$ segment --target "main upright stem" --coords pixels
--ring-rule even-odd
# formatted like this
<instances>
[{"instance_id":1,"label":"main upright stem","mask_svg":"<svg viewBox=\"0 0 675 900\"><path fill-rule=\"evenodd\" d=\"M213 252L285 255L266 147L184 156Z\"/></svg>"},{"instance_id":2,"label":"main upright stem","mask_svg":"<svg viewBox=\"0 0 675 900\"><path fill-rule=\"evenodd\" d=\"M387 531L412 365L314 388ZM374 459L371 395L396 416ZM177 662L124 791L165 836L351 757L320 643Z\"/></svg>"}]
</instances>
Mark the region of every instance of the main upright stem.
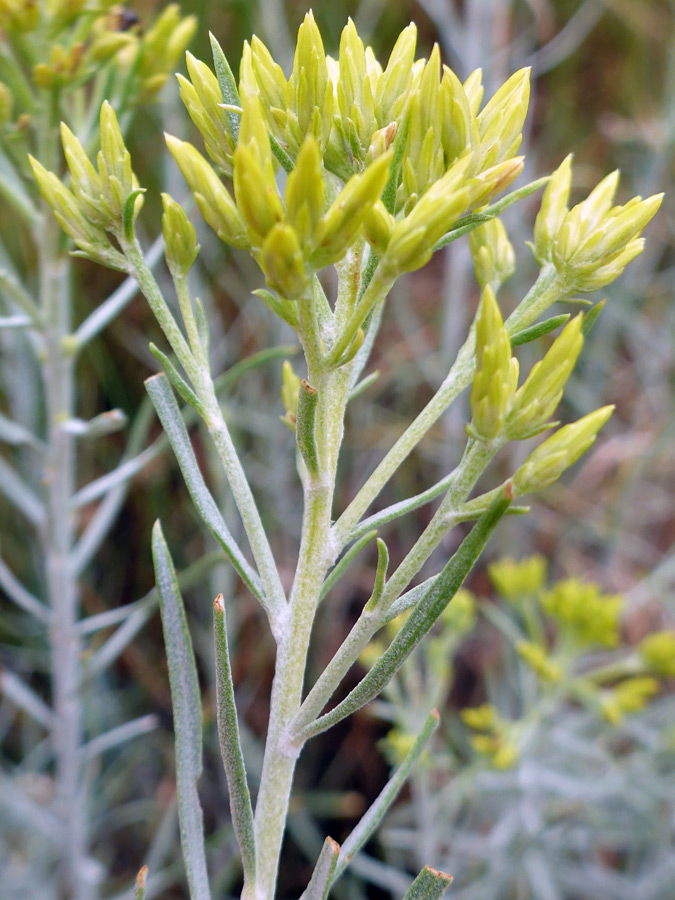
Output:
<instances>
[{"instance_id":1,"label":"main upright stem","mask_svg":"<svg viewBox=\"0 0 675 900\"><path fill-rule=\"evenodd\" d=\"M335 554L330 531L338 453L341 442L349 382L348 368L323 372L309 360L309 380L318 392L316 439L319 450L319 470L316 475L306 474L304 486L304 515L298 562L289 604L287 621L278 649L263 767L255 816L257 867L256 900L273 900L295 766L301 749L288 740L287 727L300 709L309 641L325 573L334 561Z\"/></svg>"},{"instance_id":2,"label":"main upright stem","mask_svg":"<svg viewBox=\"0 0 675 900\"><path fill-rule=\"evenodd\" d=\"M47 424L47 451L45 473L47 500L47 521L43 536L47 599L51 613L50 648L54 711L52 732L56 769L57 813L60 825L61 853L61 869L59 877L59 896L65 900L92 900L93 891L83 872L87 849L86 826L86 801L81 774L82 716L80 692L81 641L77 629L80 607L79 585L72 569L72 554L75 535L75 520L71 503L75 485L75 446L73 437L63 426L74 414L74 359L67 340L70 334L70 261L58 250L59 231L50 218L44 224L38 236L41 303L45 323L42 371L45 391Z\"/></svg>"}]
</instances>

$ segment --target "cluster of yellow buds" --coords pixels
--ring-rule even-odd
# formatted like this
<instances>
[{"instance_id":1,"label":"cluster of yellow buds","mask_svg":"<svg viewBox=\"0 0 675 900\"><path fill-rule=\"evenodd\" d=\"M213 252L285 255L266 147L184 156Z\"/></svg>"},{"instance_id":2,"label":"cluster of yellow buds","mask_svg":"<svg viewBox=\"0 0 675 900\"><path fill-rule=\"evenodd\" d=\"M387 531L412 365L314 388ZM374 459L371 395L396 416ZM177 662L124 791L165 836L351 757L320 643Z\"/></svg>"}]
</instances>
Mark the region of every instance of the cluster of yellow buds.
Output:
<instances>
[{"instance_id":1,"label":"cluster of yellow buds","mask_svg":"<svg viewBox=\"0 0 675 900\"><path fill-rule=\"evenodd\" d=\"M485 286L475 328L476 350L476 366L471 393L472 420L467 429L470 436L482 441L502 443L507 440L523 440L553 426L549 420L561 400L564 387L572 371L583 344L582 328L584 316L578 315L569 322L541 360L535 364L522 386L518 388L519 365L511 354L511 342L492 288ZM605 407L571 425L561 429L534 451L514 476L513 483L517 495L542 488L553 482L588 449L600 427L611 414L612 407Z\"/></svg>"},{"instance_id":2,"label":"cluster of yellow buds","mask_svg":"<svg viewBox=\"0 0 675 900\"><path fill-rule=\"evenodd\" d=\"M641 641L637 648L641 659L649 671L664 677L675 677L675 631L665 630L651 633Z\"/></svg>"},{"instance_id":3,"label":"cluster of yellow buds","mask_svg":"<svg viewBox=\"0 0 675 900\"><path fill-rule=\"evenodd\" d=\"M505 228L500 218L496 217L475 228L469 235L469 245L473 260L476 278L481 288L490 287L495 295L501 286L515 272L515 256L513 247L508 238Z\"/></svg>"},{"instance_id":4,"label":"cluster of yellow buds","mask_svg":"<svg viewBox=\"0 0 675 900\"><path fill-rule=\"evenodd\" d=\"M115 113L109 103L105 102L101 108L100 121L101 149L97 158L97 169L92 165L81 143L63 122L61 126L61 134L67 166L70 172L72 190L68 188L52 173L47 171L37 159L29 157L33 172L41 192L62 227L83 253L107 266L126 270L126 263L123 255L110 243L108 232L119 238L123 235L126 217L135 218L141 207L142 199Z\"/></svg>"},{"instance_id":5,"label":"cluster of yellow buds","mask_svg":"<svg viewBox=\"0 0 675 900\"><path fill-rule=\"evenodd\" d=\"M517 600L522 597L535 596L545 584L547 571L546 559L540 554L536 554L517 562L513 557L505 557L489 565L488 572L491 581L502 597L510 601Z\"/></svg>"},{"instance_id":6,"label":"cluster of yellow buds","mask_svg":"<svg viewBox=\"0 0 675 900\"><path fill-rule=\"evenodd\" d=\"M493 705L486 703L478 707L466 708L461 711L461 717L465 724L474 732L471 736L471 744L476 751L487 758L492 766L496 769L504 770L512 768L517 763L519 755L518 745L512 724L501 717Z\"/></svg>"},{"instance_id":7,"label":"cluster of yellow buds","mask_svg":"<svg viewBox=\"0 0 675 900\"><path fill-rule=\"evenodd\" d=\"M635 677L626 679L614 687L603 692L600 698L600 709L605 718L614 725L619 725L627 714L637 713L643 710L658 691L660 686L657 679L650 677Z\"/></svg>"},{"instance_id":8,"label":"cluster of yellow buds","mask_svg":"<svg viewBox=\"0 0 675 900\"><path fill-rule=\"evenodd\" d=\"M41 61L33 65L31 74L33 83L39 89L56 89L70 86L77 87L100 70L100 65L113 58L117 67L129 73L134 83L132 93L136 102L155 95L165 82L195 33L197 22L195 16L181 17L178 6L171 3L153 24L142 31L138 28L139 17L110 0L95 4L87 0L57 0L47 3L39 3L34 0L0 0L0 28L12 42L27 32L40 30L49 35L50 44Z\"/></svg>"},{"instance_id":9,"label":"cluster of yellow buds","mask_svg":"<svg viewBox=\"0 0 675 900\"><path fill-rule=\"evenodd\" d=\"M584 292L596 290L610 283L620 275L627 264L641 252L645 242L639 235L660 207L664 195L658 194L645 199L637 196L624 205L612 205L619 179L618 171L610 174L595 187L586 199L570 210L568 204L571 185L571 156L568 156L553 174L546 188L534 229L534 253L540 264L552 263L563 278L568 290Z\"/></svg>"},{"instance_id":10,"label":"cluster of yellow buds","mask_svg":"<svg viewBox=\"0 0 675 900\"><path fill-rule=\"evenodd\" d=\"M563 671L562 667L551 659L545 647L540 644L530 641L521 641L516 644L516 650L521 658L525 661L542 680L553 683L559 682L563 676Z\"/></svg>"},{"instance_id":11,"label":"cluster of yellow buds","mask_svg":"<svg viewBox=\"0 0 675 900\"><path fill-rule=\"evenodd\" d=\"M619 644L620 638L621 615L624 604L623 598L618 595L604 595L597 584L583 582L575 578L570 578L559 582L541 597L542 607L553 619L564 634L580 646L595 646L615 647Z\"/></svg>"}]
</instances>

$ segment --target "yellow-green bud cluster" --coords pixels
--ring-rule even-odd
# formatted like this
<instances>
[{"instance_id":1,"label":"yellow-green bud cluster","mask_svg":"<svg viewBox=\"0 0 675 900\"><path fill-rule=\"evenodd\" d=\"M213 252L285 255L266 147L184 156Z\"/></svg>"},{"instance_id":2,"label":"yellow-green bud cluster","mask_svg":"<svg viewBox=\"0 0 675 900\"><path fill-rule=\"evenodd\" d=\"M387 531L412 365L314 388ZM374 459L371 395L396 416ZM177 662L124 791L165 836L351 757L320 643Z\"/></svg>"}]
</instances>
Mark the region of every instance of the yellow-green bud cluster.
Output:
<instances>
[{"instance_id":1,"label":"yellow-green bud cluster","mask_svg":"<svg viewBox=\"0 0 675 900\"><path fill-rule=\"evenodd\" d=\"M204 157L190 144L167 137L169 147L191 188L204 217L220 237L229 244L250 249L258 260L270 287L286 298L298 299L306 292L311 273L341 259L360 234L368 215L379 199L388 177L392 151L384 153L347 181L330 205L325 209L326 184L319 143L311 133L307 136L297 155L293 169L288 175L283 203L277 187L276 166L259 94L241 93L242 111L237 144L232 157L234 200Z\"/></svg>"},{"instance_id":2,"label":"yellow-green bud cluster","mask_svg":"<svg viewBox=\"0 0 675 900\"><path fill-rule=\"evenodd\" d=\"M141 98L148 98L156 95L166 82L171 72L185 51L196 31L198 22L195 16L181 18L179 5L170 3L163 11L155 23L144 33L139 46L138 74L141 84Z\"/></svg>"},{"instance_id":3,"label":"yellow-green bud cluster","mask_svg":"<svg viewBox=\"0 0 675 900\"><path fill-rule=\"evenodd\" d=\"M659 689L659 683L655 678L647 677L637 677L627 679L610 690L604 692L600 699L600 708L606 719L615 725L620 724L625 715L642 711Z\"/></svg>"},{"instance_id":4,"label":"yellow-green bud cluster","mask_svg":"<svg viewBox=\"0 0 675 900\"><path fill-rule=\"evenodd\" d=\"M675 632L665 630L650 634L642 640L638 646L638 651L643 662L652 672L665 677L675 677Z\"/></svg>"},{"instance_id":5,"label":"yellow-green bud cluster","mask_svg":"<svg viewBox=\"0 0 675 900\"><path fill-rule=\"evenodd\" d=\"M515 256L513 247L508 238L505 227L497 216L489 221L475 228L469 235L469 245L473 261L476 278L481 288L489 287L496 293L501 286L513 273L515 269Z\"/></svg>"},{"instance_id":6,"label":"yellow-green bud cluster","mask_svg":"<svg viewBox=\"0 0 675 900\"><path fill-rule=\"evenodd\" d=\"M642 251L645 242L639 235L660 207L663 194L654 195L644 200L639 195L624 205L612 205L619 178L618 172L611 173L597 185L586 199L570 210L568 204L571 182L571 156L568 156L552 176L545 190L540 211L535 222L534 237L534 253L540 264L551 262L561 274L569 291L590 291L603 287L618 277L628 263Z\"/></svg>"},{"instance_id":7,"label":"yellow-green bud cluster","mask_svg":"<svg viewBox=\"0 0 675 900\"><path fill-rule=\"evenodd\" d=\"M66 187L54 174L49 172L34 158L30 157L33 172L44 199L51 207L61 226L83 252L102 263L117 268L125 268L123 256L110 244L106 232L113 234L119 239L124 233L126 217L136 218L142 204L142 199L115 113L111 105L106 100L100 110L100 131L101 149L97 156L97 169L92 165L81 143L65 124L61 124L61 134L66 162L70 173L72 190Z\"/></svg>"},{"instance_id":8,"label":"yellow-green bud cluster","mask_svg":"<svg viewBox=\"0 0 675 900\"><path fill-rule=\"evenodd\" d=\"M471 736L471 744L477 752L486 757L494 768L501 770L511 769L517 762L519 753L518 745L510 723L502 719L493 705L487 703L478 707L462 709L461 716L466 725L476 733Z\"/></svg>"},{"instance_id":9,"label":"yellow-green bud cluster","mask_svg":"<svg viewBox=\"0 0 675 900\"><path fill-rule=\"evenodd\" d=\"M614 406L605 406L569 425L562 427L535 449L513 476L512 483L516 496L540 490L552 484L590 448L594 442L598 432L612 414Z\"/></svg>"},{"instance_id":10,"label":"yellow-green bud cluster","mask_svg":"<svg viewBox=\"0 0 675 900\"><path fill-rule=\"evenodd\" d=\"M491 564L488 568L488 573L493 585L506 600L513 600L534 595L541 590L546 580L547 566L545 558L541 554L537 554L518 561L510 557L503 558Z\"/></svg>"},{"instance_id":11,"label":"yellow-green bud cluster","mask_svg":"<svg viewBox=\"0 0 675 900\"><path fill-rule=\"evenodd\" d=\"M294 158L307 136L312 135L322 149L326 147L332 128L334 101L334 89L328 74L328 66L320 32L310 11L299 28L292 72L288 81L263 43L255 37L250 44L245 44L240 71L240 93L260 93L267 126Z\"/></svg>"},{"instance_id":12,"label":"yellow-green bud cluster","mask_svg":"<svg viewBox=\"0 0 675 900\"><path fill-rule=\"evenodd\" d=\"M235 141L231 129L229 116L223 108L223 97L216 77L209 67L191 54L187 52L186 59L189 80L178 74L178 78L181 98L192 120L201 133L208 154L226 175L231 177L233 172L232 159L235 147Z\"/></svg>"},{"instance_id":13,"label":"yellow-green bud cluster","mask_svg":"<svg viewBox=\"0 0 675 900\"><path fill-rule=\"evenodd\" d=\"M519 655L533 670L542 680L553 683L557 683L562 679L563 671L560 665L552 661L547 654L546 649L539 644L528 641L521 641L516 644L516 649Z\"/></svg>"},{"instance_id":14,"label":"yellow-green bud cluster","mask_svg":"<svg viewBox=\"0 0 675 900\"><path fill-rule=\"evenodd\" d=\"M468 430L471 435L487 441L494 439L502 432L506 415L517 385L519 369L517 360L511 356L510 340L492 289L487 286L483 292L480 309L476 323L476 368L471 390L471 404L472 420Z\"/></svg>"},{"instance_id":15,"label":"yellow-green bud cluster","mask_svg":"<svg viewBox=\"0 0 675 900\"><path fill-rule=\"evenodd\" d=\"M182 208L169 194L163 192L162 197L163 208L162 227L165 249L165 255L168 267L174 279L179 278L184 278L193 264L199 252L199 246L196 241L195 229Z\"/></svg>"},{"instance_id":16,"label":"yellow-green bud cluster","mask_svg":"<svg viewBox=\"0 0 675 900\"><path fill-rule=\"evenodd\" d=\"M583 344L581 314L569 322L541 361L536 363L522 386L517 391L519 369L517 360L511 356L511 343L492 288L485 286L476 325L476 368L471 389L471 406L472 420L467 430L471 436L485 441L511 439L519 440L528 438L551 426L547 422L559 403L566 383L570 375Z\"/></svg>"},{"instance_id":17,"label":"yellow-green bud cluster","mask_svg":"<svg viewBox=\"0 0 675 900\"><path fill-rule=\"evenodd\" d=\"M616 595L604 595L598 585L571 578L559 582L549 591L544 594L541 601L543 609L551 616L565 634L581 646L598 645L615 648L619 643L621 614L624 604L623 597Z\"/></svg>"}]
</instances>

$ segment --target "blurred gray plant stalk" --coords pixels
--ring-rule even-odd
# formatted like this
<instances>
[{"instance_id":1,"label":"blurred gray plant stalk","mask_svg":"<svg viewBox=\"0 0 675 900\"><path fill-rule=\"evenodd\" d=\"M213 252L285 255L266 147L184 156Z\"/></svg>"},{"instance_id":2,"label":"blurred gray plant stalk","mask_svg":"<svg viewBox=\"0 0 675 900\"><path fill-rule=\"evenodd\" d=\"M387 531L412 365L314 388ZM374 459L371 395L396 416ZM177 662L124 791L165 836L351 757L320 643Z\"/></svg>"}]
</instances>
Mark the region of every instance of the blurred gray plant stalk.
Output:
<instances>
[{"instance_id":1,"label":"blurred gray plant stalk","mask_svg":"<svg viewBox=\"0 0 675 900\"><path fill-rule=\"evenodd\" d=\"M612 206L618 175L606 177L581 204L569 208L571 163L568 157L553 175L503 195L524 167L518 151L529 98L529 71L517 71L484 106L480 70L461 83L434 49L428 59L415 59L416 31L412 24L401 33L383 69L349 22L342 34L338 60L328 59L311 12L299 29L292 73L287 79L260 39L245 45L238 84L217 42L212 38L214 69L187 54L188 80L179 76L181 96L203 139L210 161L191 144L168 135L167 143L206 222L226 244L250 252L267 281L257 296L296 332L306 358L304 378L285 367L282 391L288 424L295 430L298 474L304 490L303 526L293 584L286 592L260 514L219 403L209 365L209 324L200 302L191 296L188 277L199 251L194 229L181 205L164 193L163 231L168 265L180 308L180 325L153 275L134 228L142 198L112 103L101 106L99 153L94 167L85 143L62 126L69 185L37 158L30 159L40 191L80 254L135 277L168 341L173 357L153 348L165 371L146 385L200 515L266 613L278 651L262 773L254 810L239 740L222 596L214 604L219 734L244 875L243 898L269 900L274 896L295 765L305 743L376 698L448 606L504 514L525 511L513 501L552 483L590 447L613 409L605 406L560 429L551 419L598 308L575 318L540 319L555 302L609 284L642 249L641 231L659 208L660 195ZM435 251L468 233L483 293L474 324L439 390L400 437L336 520L334 493L347 404L358 394L388 294L399 276L425 266ZM172 690L182 847L192 900L210 898L202 814L196 787L201 770L201 704L189 630L169 550L157 522L152 541ZM442 498L433 518L399 565L390 572L387 545L378 537L373 593L335 656L305 695L302 683L319 600L347 568L354 547L374 538L377 528L437 497ZM458 395L471 385L471 411L465 450L455 469L431 489L376 514L366 515L384 485ZM341 847L327 838L304 898L322 898L373 832L435 728L437 714L432 714L390 782ZM541 271L529 292L504 322L497 300L498 289L514 268L514 253L497 215L546 184L532 248ZM176 394L203 419L225 472L247 536L253 562L234 541L196 463ZM503 485L468 499L500 447L553 430ZM324 710L359 655L378 629L407 609L409 615L362 680L328 712ZM441 573L411 589L410 584L451 528L467 520L475 523ZM521 384L513 347L560 327L566 326ZM451 877L426 866L405 896L440 898ZM318 273L335 266L338 292L328 297ZM286 173L284 193L278 189L280 169Z\"/></svg>"},{"instance_id":2,"label":"blurred gray plant stalk","mask_svg":"<svg viewBox=\"0 0 675 900\"><path fill-rule=\"evenodd\" d=\"M36 571L14 571L14 559L0 559L0 588L25 616L15 633L40 635L50 652L44 668L51 686L49 706L16 672L3 671L0 676L3 695L48 737L49 753L34 774L53 765L54 799L47 812L7 775L2 776L3 807L22 825L25 842L21 852L34 890L47 879L60 897L87 900L97 895L102 872L89 853L95 830L90 818L92 794L104 783L93 775L99 754L155 727L155 716L146 716L99 735L85 725L85 705L95 692L99 676L122 649L104 644L96 650L102 629L125 618L119 611L83 617L80 582L122 507L129 478L157 451L141 453L150 423L147 414L134 422L120 467L89 484L81 483L82 455L90 454L86 443L122 429L127 422L120 410L108 410L86 422L77 417L77 382L82 353L138 291L131 277L75 327L75 285L68 248L52 216L42 209L26 156L30 151L48 168L62 171L55 125L62 116L84 144L89 146L102 99L109 96L127 126L136 108L156 96L195 32L196 20L180 16L177 5L169 6L141 35L132 18L125 23L110 3L88 9L83 1L36 4L30 0L0 0L0 197L5 217L0 255L0 322L9 413L0 417L0 438L9 448L0 459L0 490L26 521L25 548L38 544ZM89 255L96 257L97 227L84 223L81 238L90 238ZM121 256L102 251L105 264L127 268ZM18 891L8 870L0 893ZM100 500L88 522L82 515L84 506ZM86 214L95 217L100 198L94 197ZM40 585L36 595L23 584L24 580ZM36 398L28 396L37 383ZM78 216L75 205L67 215Z\"/></svg>"}]
</instances>

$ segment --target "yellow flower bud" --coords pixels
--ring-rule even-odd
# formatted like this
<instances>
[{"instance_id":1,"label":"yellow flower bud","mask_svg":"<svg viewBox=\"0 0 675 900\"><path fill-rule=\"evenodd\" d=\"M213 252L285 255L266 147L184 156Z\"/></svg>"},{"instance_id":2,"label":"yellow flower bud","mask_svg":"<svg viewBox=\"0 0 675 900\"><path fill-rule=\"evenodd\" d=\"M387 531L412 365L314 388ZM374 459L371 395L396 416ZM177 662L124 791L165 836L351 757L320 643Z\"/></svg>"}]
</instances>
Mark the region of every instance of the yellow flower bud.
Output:
<instances>
[{"instance_id":1,"label":"yellow flower bud","mask_svg":"<svg viewBox=\"0 0 675 900\"><path fill-rule=\"evenodd\" d=\"M522 139L522 129L528 110L530 90L530 68L524 68L515 73L501 86L477 117L477 121L480 138L479 162L482 169L493 166L513 156L517 151Z\"/></svg>"},{"instance_id":2,"label":"yellow flower bud","mask_svg":"<svg viewBox=\"0 0 675 900\"><path fill-rule=\"evenodd\" d=\"M364 171L352 177L345 185L320 222L315 234L315 248L310 257L311 264L317 269L330 264L341 258L346 250L355 240L371 207L378 201L387 181L391 159L391 150L369 165Z\"/></svg>"},{"instance_id":3,"label":"yellow flower bud","mask_svg":"<svg viewBox=\"0 0 675 900\"><path fill-rule=\"evenodd\" d=\"M273 226L265 238L259 257L260 266L265 274L268 285L286 298L295 299L300 298L306 289L308 282L303 255L297 233L290 225L278 223Z\"/></svg>"},{"instance_id":4,"label":"yellow flower bud","mask_svg":"<svg viewBox=\"0 0 675 900\"><path fill-rule=\"evenodd\" d=\"M101 200L103 189L101 180L80 142L70 130L65 123L61 123L61 137L65 157L71 176L73 190L86 217L92 222L102 228L110 225L110 217L102 207Z\"/></svg>"},{"instance_id":5,"label":"yellow flower bud","mask_svg":"<svg viewBox=\"0 0 675 900\"><path fill-rule=\"evenodd\" d=\"M515 269L515 255L504 226L500 219L496 217L472 230L469 235L469 244L473 260L476 278L481 288L488 286L496 292L503 282L507 280L513 273Z\"/></svg>"},{"instance_id":6,"label":"yellow flower bud","mask_svg":"<svg viewBox=\"0 0 675 900\"><path fill-rule=\"evenodd\" d=\"M476 367L470 396L472 420L468 430L472 436L485 440L492 440L500 434L509 404L517 385L518 375L518 363L511 355L511 347L509 337L493 292L490 287L486 287L483 292L480 309L476 323Z\"/></svg>"},{"instance_id":7,"label":"yellow flower bud","mask_svg":"<svg viewBox=\"0 0 675 900\"><path fill-rule=\"evenodd\" d=\"M364 224L366 238L377 255L381 256L385 253L391 239L396 223L395 219L387 210L381 201L377 201L373 206L369 208Z\"/></svg>"},{"instance_id":8,"label":"yellow flower bud","mask_svg":"<svg viewBox=\"0 0 675 900\"><path fill-rule=\"evenodd\" d=\"M516 472L513 478L513 486L517 496L542 489L553 483L591 447L594 442L598 432L612 414L615 406L605 406L571 424L561 428L535 449L525 462Z\"/></svg>"},{"instance_id":9,"label":"yellow flower bud","mask_svg":"<svg viewBox=\"0 0 675 900\"><path fill-rule=\"evenodd\" d=\"M521 641L516 644L516 649L519 655L536 673L542 680L554 683L561 681L563 673L561 667L549 659L544 648L534 642Z\"/></svg>"},{"instance_id":10,"label":"yellow flower bud","mask_svg":"<svg viewBox=\"0 0 675 900\"><path fill-rule=\"evenodd\" d=\"M490 704L485 703L477 707L467 708L461 710L460 716L467 726L477 731L489 731L495 728L499 721L499 717L494 706Z\"/></svg>"},{"instance_id":11,"label":"yellow flower bud","mask_svg":"<svg viewBox=\"0 0 675 900\"><path fill-rule=\"evenodd\" d=\"M395 274L418 269L428 261L438 240L449 230L466 208L469 196L465 177L471 162L471 157L469 153L459 160L437 181L431 186L417 203L410 214L396 224L388 247L382 262L384 268Z\"/></svg>"},{"instance_id":12,"label":"yellow flower bud","mask_svg":"<svg viewBox=\"0 0 675 900\"><path fill-rule=\"evenodd\" d=\"M162 228L165 245L165 255L168 267L174 277L185 277L192 266L199 252L195 230L181 206L167 193L162 193L163 212L162 221Z\"/></svg>"},{"instance_id":13,"label":"yellow flower bud","mask_svg":"<svg viewBox=\"0 0 675 900\"><path fill-rule=\"evenodd\" d=\"M552 258L553 247L559 231L568 212L568 200L571 187L571 169L572 155L570 154L563 161L556 171L551 175L543 195L540 210L536 218L534 228L534 253L539 263L543 264Z\"/></svg>"},{"instance_id":14,"label":"yellow flower bud","mask_svg":"<svg viewBox=\"0 0 675 900\"><path fill-rule=\"evenodd\" d=\"M234 142L227 113L222 107L223 99L217 79L208 66L198 60L188 52L186 58L190 81L179 75L180 96L192 120L202 134L207 152L213 161L228 175L232 175L232 157L234 150Z\"/></svg>"},{"instance_id":15,"label":"yellow flower bud","mask_svg":"<svg viewBox=\"0 0 675 900\"><path fill-rule=\"evenodd\" d=\"M547 565L544 557L540 555L534 555L517 562L513 558L507 557L493 563L488 568L489 577L495 587L505 599L512 600L536 594L543 586L545 582Z\"/></svg>"},{"instance_id":16,"label":"yellow flower bud","mask_svg":"<svg viewBox=\"0 0 675 900\"><path fill-rule=\"evenodd\" d=\"M523 385L519 388L514 397L505 422L507 436L512 439L524 439L538 432L553 413L562 398L563 389L573 369L583 344L582 326L584 317L580 314L569 322L541 361L535 364Z\"/></svg>"},{"instance_id":17,"label":"yellow flower bud","mask_svg":"<svg viewBox=\"0 0 675 900\"><path fill-rule=\"evenodd\" d=\"M122 217L126 200L135 188L130 156L125 145L114 110L108 101L104 101L100 114L100 135L101 149L97 157L98 173L102 189L104 207L113 219L120 221Z\"/></svg>"},{"instance_id":18,"label":"yellow flower bud","mask_svg":"<svg viewBox=\"0 0 675 900\"><path fill-rule=\"evenodd\" d=\"M613 724L618 725L622 720L624 715L641 711L646 707L650 700L659 691L659 684L656 679L647 677L638 677L625 680L611 690L606 692L601 699L601 709L605 717Z\"/></svg>"},{"instance_id":19,"label":"yellow flower bud","mask_svg":"<svg viewBox=\"0 0 675 900\"><path fill-rule=\"evenodd\" d=\"M478 115L484 92L484 88L482 84L482 69L479 68L473 71L464 82L463 86L469 105L470 111L473 117Z\"/></svg>"},{"instance_id":20,"label":"yellow flower bud","mask_svg":"<svg viewBox=\"0 0 675 900\"><path fill-rule=\"evenodd\" d=\"M324 184L319 146L314 137L310 135L305 140L299 153L293 170L288 176L285 194L286 208L285 221L294 228L302 244L311 242L323 214L324 198Z\"/></svg>"},{"instance_id":21,"label":"yellow flower bud","mask_svg":"<svg viewBox=\"0 0 675 900\"><path fill-rule=\"evenodd\" d=\"M250 245L245 228L233 200L225 187L204 157L190 144L167 134L165 138L168 147L195 197L198 206L204 218L220 239L234 247L248 248Z\"/></svg>"},{"instance_id":22,"label":"yellow flower bud","mask_svg":"<svg viewBox=\"0 0 675 900\"><path fill-rule=\"evenodd\" d=\"M642 659L648 668L655 673L667 677L675 677L675 631L661 631L650 634L641 641L637 649Z\"/></svg>"},{"instance_id":23,"label":"yellow flower bud","mask_svg":"<svg viewBox=\"0 0 675 900\"><path fill-rule=\"evenodd\" d=\"M580 645L614 647L618 645L620 638L620 618L624 603L623 597L616 595L604 595L596 584L582 582L578 579L570 578L559 582L541 598L542 608L553 618L564 633Z\"/></svg>"},{"instance_id":24,"label":"yellow flower bud","mask_svg":"<svg viewBox=\"0 0 675 900\"><path fill-rule=\"evenodd\" d=\"M377 121L381 128L401 115L406 99L406 94L410 87L411 76L414 60L417 35L416 27L412 22L401 33L397 39L389 58L386 68L378 79L375 107Z\"/></svg>"}]
</instances>

